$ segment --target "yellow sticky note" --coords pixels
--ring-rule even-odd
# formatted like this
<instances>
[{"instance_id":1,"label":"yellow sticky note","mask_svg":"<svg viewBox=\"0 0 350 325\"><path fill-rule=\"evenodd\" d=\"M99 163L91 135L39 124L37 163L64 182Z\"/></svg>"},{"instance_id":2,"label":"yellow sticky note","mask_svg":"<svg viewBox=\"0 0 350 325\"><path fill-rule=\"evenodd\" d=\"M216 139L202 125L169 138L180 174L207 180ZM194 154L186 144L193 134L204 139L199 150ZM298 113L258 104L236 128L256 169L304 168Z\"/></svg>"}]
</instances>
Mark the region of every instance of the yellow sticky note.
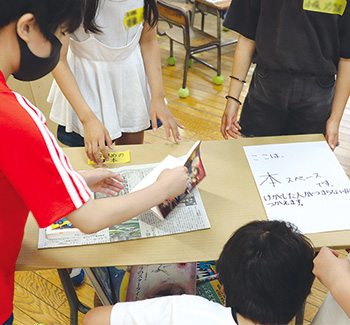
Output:
<instances>
[{"instance_id":1,"label":"yellow sticky note","mask_svg":"<svg viewBox=\"0 0 350 325\"><path fill-rule=\"evenodd\" d=\"M104 159L102 154L100 152L100 156L102 160L103 164L120 163L126 163L130 162L130 152L128 149L127 151L121 152L108 152L109 160L110 161L107 161ZM88 164L93 164L95 163L89 160L88 159Z\"/></svg>"},{"instance_id":2,"label":"yellow sticky note","mask_svg":"<svg viewBox=\"0 0 350 325\"><path fill-rule=\"evenodd\" d=\"M139 24L143 21L144 17L143 16L143 8L144 7L140 8L129 11L125 14L124 23L125 27L128 29L129 29Z\"/></svg>"},{"instance_id":3,"label":"yellow sticky note","mask_svg":"<svg viewBox=\"0 0 350 325\"><path fill-rule=\"evenodd\" d=\"M303 9L305 10L318 12L330 14L334 14L343 15L345 9L347 4L347 0L304 0L303 3Z\"/></svg>"}]
</instances>

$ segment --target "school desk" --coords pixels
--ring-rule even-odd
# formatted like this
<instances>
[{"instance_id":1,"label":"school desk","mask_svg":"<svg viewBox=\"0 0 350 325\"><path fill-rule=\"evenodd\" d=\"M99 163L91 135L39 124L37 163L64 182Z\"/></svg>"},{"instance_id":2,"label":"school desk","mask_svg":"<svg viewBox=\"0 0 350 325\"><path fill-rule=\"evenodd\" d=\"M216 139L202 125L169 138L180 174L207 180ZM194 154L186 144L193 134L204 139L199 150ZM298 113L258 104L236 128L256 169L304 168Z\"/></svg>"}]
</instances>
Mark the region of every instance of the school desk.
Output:
<instances>
[{"instance_id":1,"label":"school desk","mask_svg":"<svg viewBox=\"0 0 350 325\"><path fill-rule=\"evenodd\" d=\"M222 18L223 14L228 10L232 0L225 1L213 2L209 0L194 0L192 5L192 9L191 24L194 25L195 15L198 12L202 14L201 21L201 30L204 30L205 26L205 14L211 14L217 17L217 38L221 40ZM237 43L238 39L235 39L230 41L225 42L221 42L221 46L225 46Z\"/></svg>"},{"instance_id":2,"label":"school desk","mask_svg":"<svg viewBox=\"0 0 350 325\"><path fill-rule=\"evenodd\" d=\"M258 219L266 220L267 218L247 160L242 146L251 145L300 142L325 140L322 135L300 135L294 136L268 137L213 141L203 141L201 145L201 153L207 176L199 185L201 196L211 225L210 229L172 235L103 244L61 248L37 249L38 237L38 226L31 215L28 220L20 254L17 261L17 270L54 269L61 269L60 274L62 281L64 277L69 281L69 275L62 269L74 267L116 266L204 261L217 259L225 243L236 229L248 222ZM170 143L162 144L150 144L116 147L115 151L124 151L130 148L131 164L158 163L169 154L179 157L185 154L192 146L193 142L183 142L176 144ZM350 247L350 230L344 231L318 233L308 235L317 250L323 246L329 246L337 249ZM89 165L83 148L68 148L64 150L68 155L74 168L78 170L87 170L95 167ZM108 164L111 169L119 166L115 164ZM65 288L66 292L73 288Z\"/></svg>"}]
</instances>

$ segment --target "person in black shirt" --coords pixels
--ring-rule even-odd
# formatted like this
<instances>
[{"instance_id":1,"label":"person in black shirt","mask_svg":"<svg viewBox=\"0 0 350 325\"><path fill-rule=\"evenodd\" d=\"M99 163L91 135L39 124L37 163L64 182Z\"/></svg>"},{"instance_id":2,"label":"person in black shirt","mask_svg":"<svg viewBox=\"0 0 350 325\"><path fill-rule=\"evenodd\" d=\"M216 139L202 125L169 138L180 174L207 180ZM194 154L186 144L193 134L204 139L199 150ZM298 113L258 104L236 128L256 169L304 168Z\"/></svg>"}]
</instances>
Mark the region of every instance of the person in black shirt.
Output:
<instances>
[{"instance_id":1,"label":"person in black shirt","mask_svg":"<svg viewBox=\"0 0 350 325\"><path fill-rule=\"evenodd\" d=\"M233 0L224 21L224 26L240 34L234 57L231 80L225 110L222 118L221 131L226 140L229 136L235 138L242 134L246 136L267 136L314 133L323 133L333 151L338 141L338 131L340 122L350 91L350 9L345 0L314 1L306 0ZM239 98L251 62L257 63L243 107L239 123L238 120Z\"/></svg>"}]
</instances>

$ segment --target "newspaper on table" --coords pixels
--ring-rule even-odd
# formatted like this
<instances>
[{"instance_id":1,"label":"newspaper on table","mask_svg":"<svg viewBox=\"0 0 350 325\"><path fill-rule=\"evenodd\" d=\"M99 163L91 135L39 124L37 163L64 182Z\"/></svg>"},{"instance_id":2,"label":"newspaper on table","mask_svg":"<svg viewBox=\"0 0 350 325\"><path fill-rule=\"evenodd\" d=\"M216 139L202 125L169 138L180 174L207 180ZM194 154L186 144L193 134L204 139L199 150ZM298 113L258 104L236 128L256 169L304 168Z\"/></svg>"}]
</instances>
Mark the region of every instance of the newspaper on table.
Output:
<instances>
[{"instance_id":1,"label":"newspaper on table","mask_svg":"<svg viewBox=\"0 0 350 325\"><path fill-rule=\"evenodd\" d=\"M210 228L210 224L198 189L196 186L177 207L163 220L155 216L153 212L149 210L136 217L122 223L89 235L80 232L64 235L49 239L46 234L46 228L39 230L38 248L45 248L86 245L93 244L106 243L129 240L187 232ZM118 172L123 179L124 189L115 195L123 195L128 193L158 165L156 164L149 164L145 165L139 165L120 167L112 170ZM100 193L95 193L95 200L107 196L107 195Z\"/></svg>"}]
</instances>

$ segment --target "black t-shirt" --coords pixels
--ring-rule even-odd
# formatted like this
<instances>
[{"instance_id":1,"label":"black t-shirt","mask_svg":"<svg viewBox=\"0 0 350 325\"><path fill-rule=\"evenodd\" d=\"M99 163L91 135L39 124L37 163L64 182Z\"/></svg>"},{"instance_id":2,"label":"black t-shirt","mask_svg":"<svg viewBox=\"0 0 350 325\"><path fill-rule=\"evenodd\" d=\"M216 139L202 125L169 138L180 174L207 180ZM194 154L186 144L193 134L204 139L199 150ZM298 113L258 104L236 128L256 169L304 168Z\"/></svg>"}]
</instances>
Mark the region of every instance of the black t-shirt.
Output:
<instances>
[{"instance_id":1,"label":"black t-shirt","mask_svg":"<svg viewBox=\"0 0 350 325\"><path fill-rule=\"evenodd\" d=\"M303 2L308 0L232 0L223 25L237 32L247 38L255 41L255 52L251 60L264 68L281 71L290 71L299 73L325 75L330 74L336 74L340 57L345 58L350 58L350 5L346 6L343 15L319 12L303 9ZM335 2L335 0L328 0L327 4Z\"/></svg>"}]
</instances>

